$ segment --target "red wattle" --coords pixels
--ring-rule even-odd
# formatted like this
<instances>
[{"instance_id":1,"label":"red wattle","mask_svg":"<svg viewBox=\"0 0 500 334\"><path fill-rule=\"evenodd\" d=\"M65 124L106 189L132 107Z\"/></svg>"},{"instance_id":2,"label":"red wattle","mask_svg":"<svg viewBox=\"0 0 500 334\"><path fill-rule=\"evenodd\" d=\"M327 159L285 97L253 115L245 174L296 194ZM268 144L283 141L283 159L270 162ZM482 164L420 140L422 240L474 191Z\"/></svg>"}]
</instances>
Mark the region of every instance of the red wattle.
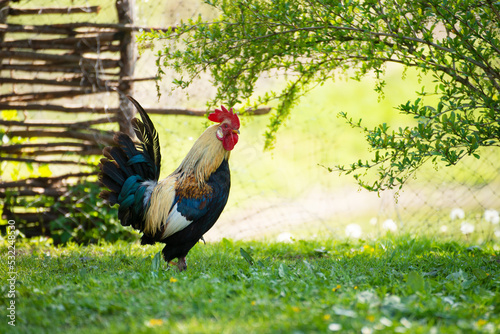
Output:
<instances>
[{"instance_id":1,"label":"red wattle","mask_svg":"<svg viewBox=\"0 0 500 334\"><path fill-rule=\"evenodd\" d=\"M229 133L231 134L226 135L223 140L223 146L225 150L230 151L232 150L238 141L238 135L233 133Z\"/></svg>"}]
</instances>

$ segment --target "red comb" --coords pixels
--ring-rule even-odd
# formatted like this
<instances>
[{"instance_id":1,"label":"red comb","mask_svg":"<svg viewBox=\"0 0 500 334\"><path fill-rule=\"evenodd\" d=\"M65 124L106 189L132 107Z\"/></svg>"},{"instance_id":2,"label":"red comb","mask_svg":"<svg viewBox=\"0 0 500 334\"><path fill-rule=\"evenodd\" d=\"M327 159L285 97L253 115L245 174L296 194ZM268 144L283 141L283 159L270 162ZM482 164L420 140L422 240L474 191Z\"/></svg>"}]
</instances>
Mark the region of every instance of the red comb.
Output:
<instances>
[{"instance_id":1,"label":"red comb","mask_svg":"<svg viewBox=\"0 0 500 334\"><path fill-rule=\"evenodd\" d=\"M208 118L209 120L217 123L221 123L228 119L230 120L231 124L234 129L239 129L240 125L240 122L238 117L237 114L233 113L233 108L230 108L229 111L223 106L221 106L221 109L216 109L215 112L209 114Z\"/></svg>"}]
</instances>

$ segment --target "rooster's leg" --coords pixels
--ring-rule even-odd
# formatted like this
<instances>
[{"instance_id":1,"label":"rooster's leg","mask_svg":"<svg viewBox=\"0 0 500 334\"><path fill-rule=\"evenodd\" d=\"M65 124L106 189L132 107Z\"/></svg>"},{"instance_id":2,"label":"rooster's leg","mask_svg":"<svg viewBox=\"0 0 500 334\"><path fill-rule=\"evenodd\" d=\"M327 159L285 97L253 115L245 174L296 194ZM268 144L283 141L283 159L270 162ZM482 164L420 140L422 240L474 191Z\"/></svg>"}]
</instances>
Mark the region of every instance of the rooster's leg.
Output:
<instances>
[{"instance_id":1,"label":"rooster's leg","mask_svg":"<svg viewBox=\"0 0 500 334\"><path fill-rule=\"evenodd\" d=\"M187 269L186 259L185 257L182 257L178 258L177 266L179 271L183 271Z\"/></svg>"}]
</instances>

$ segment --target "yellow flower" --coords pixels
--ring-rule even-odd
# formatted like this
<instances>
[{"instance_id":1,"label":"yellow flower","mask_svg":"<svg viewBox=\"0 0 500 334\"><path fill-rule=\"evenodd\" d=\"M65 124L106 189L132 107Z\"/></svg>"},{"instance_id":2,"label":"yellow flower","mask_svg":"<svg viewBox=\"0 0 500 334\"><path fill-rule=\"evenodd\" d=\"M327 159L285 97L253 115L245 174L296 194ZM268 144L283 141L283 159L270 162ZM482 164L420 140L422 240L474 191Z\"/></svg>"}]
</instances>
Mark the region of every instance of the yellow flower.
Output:
<instances>
[{"instance_id":1,"label":"yellow flower","mask_svg":"<svg viewBox=\"0 0 500 334\"><path fill-rule=\"evenodd\" d=\"M376 250L373 248L371 248L370 251L373 252Z\"/></svg>"},{"instance_id":2,"label":"yellow flower","mask_svg":"<svg viewBox=\"0 0 500 334\"><path fill-rule=\"evenodd\" d=\"M174 283L178 281L176 278L171 277L170 280L171 283Z\"/></svg>"},{"instance_id":3,"label":"yellow flower","mask_svg":"<svg viewBox=\"0 0 500 334\"><path fill-rule=\"evenodd\" d=\"M487 321L483 319L479 319L477 322L477 326L481 327L482 326L486 324L487 322Z\"/></svg>"},{"instance_id":4,"label":"yellow flower","mask_svg":"<svg viewBox=\"0 0 500 334\"><path fill-rule=\"evenodd\" d=\"M251 304L253 306L257 305L256 304L256 301L252 301Z\"/></svg>"},{"instance_id":5,"label":"yellow flower","mask_svg":"<svg viewBox=\"0 0 500 334\"><path fill-rule=\"evenodd\" d=\"M300 312L300 308L296 306L293 306L292 309L294 312Z\"/></svg>"},{"instance_id":6,"label":"yellow flower","mask_svg":"<svg viewBox=\"0 0 500 334\"><path fill-rule=\"evenodd\" d=\"M326 314L323 316L323 318L325 321L330 319L332 317L330 315Z\"/></svg>"},{"instance_id":7,"label":"yellow flower","mask_svg":"<svg viewBox=\"0 0 500 334\"><path fill-rule=\"evenodd\" d=\"M149 327L161 326L163 324L163 320L161 319L151 319L145 324Z\"/></svg>"},{"instance_id":8,"label":"yellow flower","mask_svg":"<svg viewBox=\"0 0 500 334\"><path fill-rule=\"evenodd\" d=\"M364 249L368 249L369 247L369 245L364 245L363 247Z\"/></svg>"},{"instance_id":9,"label":"yellow flower","mask_svg":"<svg viewBox=\"0 0 500 334\"><path fill-rule=\"evenodd\" d=\"M341 285L337 285L336 287L332 288L333 293L334 292L341 288Z\"/></svg>"},{"instance_id":10,"label":"yellow flower","mask_svg":"<svg viewBox=\"0 0 500 334\"><path fill-rule=\"evenodd\" d=\"M358 286L355 286L354 289L358 289Z\"/></svg>"},{"instance_id":11,"label":"yellow flower","mask_svg":"<svg viewBox=\"0 0 500 334\"><path fill-rule=\"evenodd\" d=\"M371 322L373 322L375 319L376 318L372 315L370 315L366 317L367 320Z\"/></svg>"}]
</instances>

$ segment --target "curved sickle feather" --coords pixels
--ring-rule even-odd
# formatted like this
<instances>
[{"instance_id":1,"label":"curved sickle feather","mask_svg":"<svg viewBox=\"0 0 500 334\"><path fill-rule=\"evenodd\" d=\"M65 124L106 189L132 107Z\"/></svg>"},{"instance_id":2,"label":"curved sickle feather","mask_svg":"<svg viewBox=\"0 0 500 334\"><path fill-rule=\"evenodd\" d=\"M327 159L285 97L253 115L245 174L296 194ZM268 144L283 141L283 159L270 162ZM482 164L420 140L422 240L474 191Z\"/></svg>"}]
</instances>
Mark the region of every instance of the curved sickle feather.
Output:
<instances>
[{"instance_id":1,"label":"curved sickle feather","mask_svg":"<svg viewBox=\"0 0 500 334\"><path fill-rule=\"evenodd\" d=\"M137 135L143 144L147 152L150 156L156 166L155 175L156 180L160 179L159 178L161 162L161 155L160 150L159 139L158 134L151 120L144 109L142 107L135 99L130 96L127 96L132 103L134 104L142 118L142 123L136 118L131 122Z\"/></svg>"}]
</instances>

